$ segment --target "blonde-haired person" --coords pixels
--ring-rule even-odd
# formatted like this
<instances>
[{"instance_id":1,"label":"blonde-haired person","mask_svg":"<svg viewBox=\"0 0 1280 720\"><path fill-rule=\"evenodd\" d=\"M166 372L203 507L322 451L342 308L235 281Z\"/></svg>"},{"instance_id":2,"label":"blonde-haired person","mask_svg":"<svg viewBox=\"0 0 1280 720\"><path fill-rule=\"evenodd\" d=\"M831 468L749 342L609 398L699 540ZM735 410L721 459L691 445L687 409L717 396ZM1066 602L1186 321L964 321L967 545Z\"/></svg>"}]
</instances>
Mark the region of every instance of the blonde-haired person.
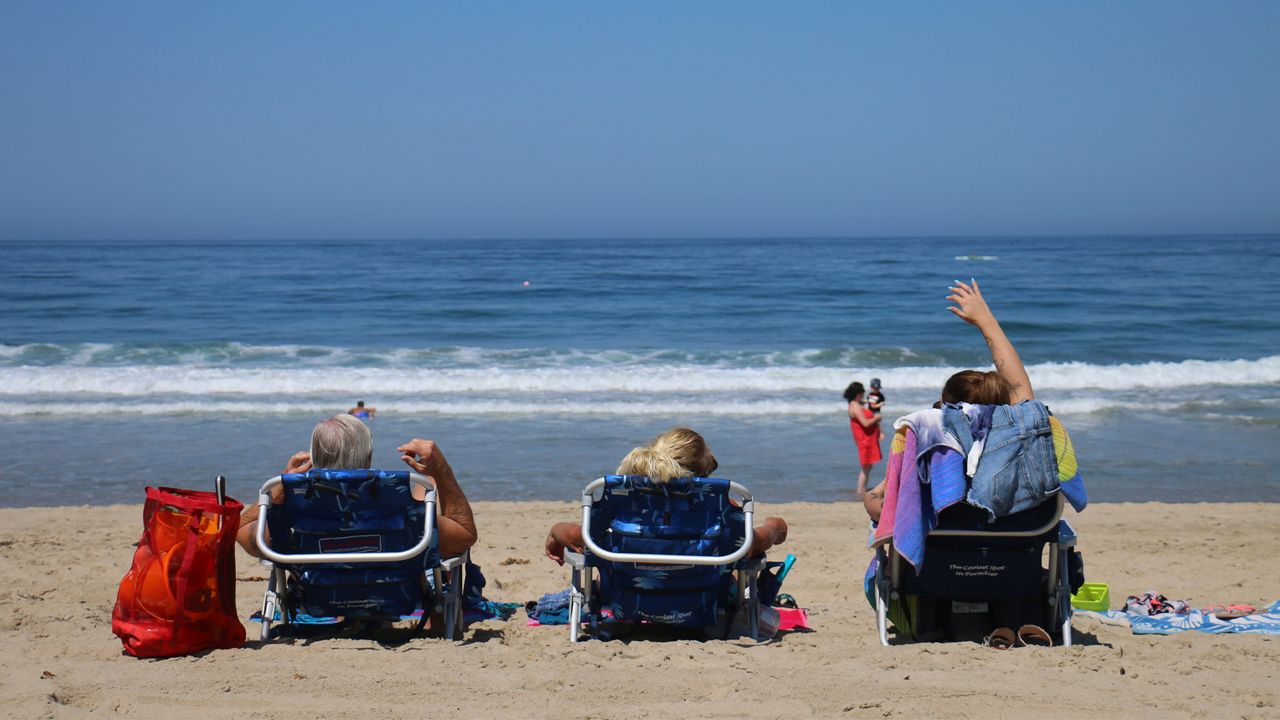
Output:
<instances>
[{"instance_id":1,"label":"blonde-haired person","mask_svg":"<svg viewBox=\"0 0 1280 720\"><path fill-rule=\"evenodd\" d=\"M995 371L962 370L950 376L943 386L941 400L933 407L940 407L944 403L966 403L993 405L1016 404L1035 398L1029 377L1017 352L983 297L977 282L972 279L969 284L957 280L947 299L953 303L948 310L980 331L990 350ZM872 520L878 522L882 510L886 483L881 483L863 496L864 506Z\"/></svg>"},{"instance_id":2,"label":"blonde-haired person","mask_svg":"<svg viewBox=\"0 0 1280 720\"><path fill-rule=\"evenodd\" d=\"M686 427L674 427L651 440L647 445L635 448L622 459L617 470L618 475L644 475L657 482L667 482L672 479L697 476L708 477L719 466L701 434Z\"/></svg>"},{"instance_id":3,"label":"blonde-haired person","mask_svg":"<svg viewBox=\"0 0 1280 720\"><path fill-rule=\"evenodd\" d=\"M675 427L659 435L644 446L635 448L623 458L616 472L620 475L644 475L659 483L686 477L710 477L718 467L718 463L702 435L687 427ZM565 563L563 555L566 548L581 553L584 545L581 525L576 523L558 523L551 528L545 542L545 555L559 564ZM780 517L769 517L764 520L761 526L754 528L751 553L753 557L762 555L770 548L785 541L788 531L787 523Z\"/></svg>"}]
</instances>

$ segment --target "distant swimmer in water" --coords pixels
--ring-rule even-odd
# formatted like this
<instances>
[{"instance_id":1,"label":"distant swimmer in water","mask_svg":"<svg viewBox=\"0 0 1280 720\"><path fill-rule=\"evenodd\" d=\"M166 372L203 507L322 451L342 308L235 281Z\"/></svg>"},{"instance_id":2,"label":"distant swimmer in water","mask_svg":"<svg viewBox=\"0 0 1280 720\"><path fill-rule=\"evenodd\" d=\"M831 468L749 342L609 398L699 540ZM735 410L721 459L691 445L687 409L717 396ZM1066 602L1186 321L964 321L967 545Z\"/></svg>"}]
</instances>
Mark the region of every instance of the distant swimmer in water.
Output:
<instances>
[{"instance_id":1,"label":"distant swimmer in water","mask_svg":"<svg viewBox=\"0 0 1280 720\"><path fill-rule=\"evenodd\" d=\"M362 400L357 402L356 406L347 411L348 414L361 419L371 419L376 413L376 408L365 406L365 402Z\"/></svg>"}]
</instances>

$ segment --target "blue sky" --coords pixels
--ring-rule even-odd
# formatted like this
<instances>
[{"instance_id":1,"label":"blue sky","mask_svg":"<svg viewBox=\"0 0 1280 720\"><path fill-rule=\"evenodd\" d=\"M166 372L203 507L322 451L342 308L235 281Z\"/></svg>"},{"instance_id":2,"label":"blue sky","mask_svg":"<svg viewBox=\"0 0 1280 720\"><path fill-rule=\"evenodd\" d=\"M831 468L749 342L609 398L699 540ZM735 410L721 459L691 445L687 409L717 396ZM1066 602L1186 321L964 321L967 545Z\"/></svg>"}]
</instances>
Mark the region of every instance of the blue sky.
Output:
<instances>
[{"instance_id":1,"label":"blue sky","mask_svg":"<svg viewBox=\"0 0 1280 720\"><path fill-rule=\"evenodd\" d=\"M649 3L7 2L0 11L0 238L386 238L799 236L1280 232L1280 2L1105 2Z\"/></svg>"}]
</instances>

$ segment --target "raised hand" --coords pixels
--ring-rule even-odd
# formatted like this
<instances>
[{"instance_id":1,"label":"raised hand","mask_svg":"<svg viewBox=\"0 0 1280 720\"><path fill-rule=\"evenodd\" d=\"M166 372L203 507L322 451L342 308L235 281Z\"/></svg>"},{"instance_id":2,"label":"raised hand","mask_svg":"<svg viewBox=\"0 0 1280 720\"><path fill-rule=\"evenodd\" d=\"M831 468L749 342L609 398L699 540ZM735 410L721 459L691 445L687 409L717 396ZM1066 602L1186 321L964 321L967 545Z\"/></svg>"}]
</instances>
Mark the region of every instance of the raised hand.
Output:
<instances>
[{"instance_id":1,"label":"raised hand","mask_svg":"<svg viewBox=\"0 0 1280 720\"><path fill-rule=\"evenodd\" d=\"M396 448L402 455L401 460L416 472L423 475L433 475L433 470L444 458L443 453L434 441L416 438Z\"/></svg>"},{"instance_id":2,"label":"raised hand","mask_svg":"<svg viewBox=\"0 0 1280 720\"><path fill-rule=\"evenodd\" d=\"M946 299L958 305L946 308L951 312L966 322L981 327L994 320L994 316L982 295L977 281L971 278L969 285L959 280L955 281L955 285L949 288L952 294Z\"/></svg>"}]
</instances>

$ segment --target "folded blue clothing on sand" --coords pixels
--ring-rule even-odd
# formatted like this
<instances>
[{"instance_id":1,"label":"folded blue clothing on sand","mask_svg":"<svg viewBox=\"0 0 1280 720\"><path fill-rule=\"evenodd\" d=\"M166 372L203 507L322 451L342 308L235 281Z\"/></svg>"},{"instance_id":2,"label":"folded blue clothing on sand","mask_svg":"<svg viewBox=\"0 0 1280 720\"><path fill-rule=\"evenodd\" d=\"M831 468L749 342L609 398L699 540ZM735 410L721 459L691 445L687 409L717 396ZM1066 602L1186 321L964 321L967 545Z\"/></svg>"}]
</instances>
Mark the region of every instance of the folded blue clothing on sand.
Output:
<instances>
[{"instance_id":1,"label":"folded blue clothing on sand","mask_svg":"<svg viewBox=\"0 0 1280 720\"><path fill-rule=\"evenodd\" d=\"M1111 624L1128 622L1134 634L1151 634L1168 635L1191 631L1213 634L1229 634L1234 633L1280 635L1280 601L1276 601L1263 612L1232 619L1221 619L1210 613L1194 610L1185 614L1163 613L1147 616L1115 610L1100 612L1076 610L1074 614L1085 617L1094 617Z\"/></svg>"},{"instance_id":2,"label":"folded blue clothing on sand","mask_svg":"<svg viewBox=\"0 0 1280 720\"><path fill-rule=\"evenodd\" d=\"M536 601L531 601L526 604L526 611L530 619L534 620L543 625L562 625L568 623L571 591L567 589L559 592L546 594Z\"/></svg>"}]
</instances>

